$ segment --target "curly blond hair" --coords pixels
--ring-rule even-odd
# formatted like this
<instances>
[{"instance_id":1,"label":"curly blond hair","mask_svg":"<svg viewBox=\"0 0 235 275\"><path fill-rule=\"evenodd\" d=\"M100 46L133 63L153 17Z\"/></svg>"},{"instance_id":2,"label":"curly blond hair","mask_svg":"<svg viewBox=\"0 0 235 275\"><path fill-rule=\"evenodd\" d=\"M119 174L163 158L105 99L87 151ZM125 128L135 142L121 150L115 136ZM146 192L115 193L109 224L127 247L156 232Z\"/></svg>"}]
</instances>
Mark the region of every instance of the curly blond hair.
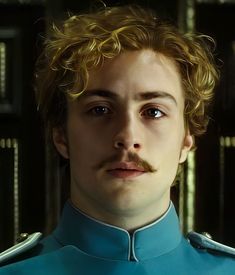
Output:
<instances>
[{"instance_id":1,"label":"curly blond hair","mask_svg":"<svg viewBox=\"0 0 235 275\"><path fill-rule=\"evenodd\" d=\"M207 36L192 34L183 34L175 27L159 19L153 11L137 6L124 6L107 8L93 13L73 16L64 21L60 28L53 25L50 38L45 41L45 48L37 63L36 78L36 91L38 106L42 113L50 134L52 128L66 124L67 97L77 98L87 87L89 71L102 64L104 60L114 58L124 51L134 51L144 49L151 49L174 60L180 72L185 95L185 121L191 135L200 135L205 131L208 123L208 116L206 110L213 96L213 90L218 79L218 74L212 54L210 45L213 44L213 40Z\"/></svg>"}]
</instances>

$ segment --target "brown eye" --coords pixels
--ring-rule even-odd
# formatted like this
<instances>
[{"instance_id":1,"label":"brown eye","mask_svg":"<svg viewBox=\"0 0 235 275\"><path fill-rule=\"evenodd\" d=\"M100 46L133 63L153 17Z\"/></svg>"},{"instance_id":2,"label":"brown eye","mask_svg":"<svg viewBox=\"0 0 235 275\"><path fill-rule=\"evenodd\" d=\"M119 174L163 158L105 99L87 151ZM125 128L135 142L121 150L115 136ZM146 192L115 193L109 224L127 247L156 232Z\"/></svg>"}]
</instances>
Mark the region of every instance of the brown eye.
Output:
<instances>
[{"instance_id":1,"label":"brown eye","mask_svg":"<svg viewBox=\"0 0 235 275\"><path fill-rule=\"evenodd\" d=\"M164 114L161 110L160 110L157 108L150 108L146 110L143 112L143 115L151 118L159 118L165 115Z\"/></svg>"},{"instance_id":2,"label":"brown eye","mask_svg":"<svg viewBox=\"0 0 235 275\"><path fill-rule=\"evenodd\" d=\"M100 116L104 115L109 114L111 113L110 109L104 106L95 106L97 107L93 107L90 111L93 115Z\"/></svg>"}]
</instances>

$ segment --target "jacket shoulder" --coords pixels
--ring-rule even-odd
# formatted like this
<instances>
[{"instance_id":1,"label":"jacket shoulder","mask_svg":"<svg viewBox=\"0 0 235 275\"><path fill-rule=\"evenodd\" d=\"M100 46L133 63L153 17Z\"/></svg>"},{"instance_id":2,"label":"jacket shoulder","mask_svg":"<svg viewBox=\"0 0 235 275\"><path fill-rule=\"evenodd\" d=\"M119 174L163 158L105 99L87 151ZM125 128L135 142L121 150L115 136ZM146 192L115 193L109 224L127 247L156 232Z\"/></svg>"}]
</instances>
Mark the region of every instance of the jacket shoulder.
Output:
<instances>
[{"instance_id":1,"label":"jacket shoulder","mask_svg":"<svg viewBox=\"0 0 235 275\"><path fill-rule=\"evenodd\" d=\"M233 248L231 247L218 242L214 241L208 233L204 233L200 234L196 232L192 231L187 234L187 238L191 244L193 246L198 249L202 249L207 251L210 253L217 254L230 257L235 258L235 248Z\"/></svg>"},{"instance_id":2,"label":"jacket shoulder","mask_svg":"<svg viewBox=\"0 0 235 275\"><path fill-rule=\"evenodd\" d=\"M25 253L29 252L38 245L40 240L41 240L42 234L43 233L37 232L31 234L23 233L20 237L18 243L4 251L0 253L0 266L2 266L12 262L17 261L17 259L20 259Z\"/></svg>"}]
</instances>

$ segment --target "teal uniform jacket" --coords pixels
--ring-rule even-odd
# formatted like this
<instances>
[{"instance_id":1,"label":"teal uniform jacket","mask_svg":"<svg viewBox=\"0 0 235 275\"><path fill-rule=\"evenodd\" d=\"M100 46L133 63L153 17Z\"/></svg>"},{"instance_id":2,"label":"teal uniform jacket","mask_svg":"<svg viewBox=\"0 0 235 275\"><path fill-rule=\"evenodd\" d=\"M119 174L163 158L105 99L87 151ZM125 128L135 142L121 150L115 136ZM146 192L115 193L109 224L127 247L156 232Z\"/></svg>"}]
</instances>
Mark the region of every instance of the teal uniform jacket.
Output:
<instances>
[{"instance_id":1,"label":"teal uniform jacket","mask_svg":"<svg viewBox=\"0 0 235 275\"><path fill-rule=\"evenodd\" d=\"M235 258L227 251L213 250L212 253L205 249L200 248L196 248L186 239L182 236L177 215L172 203L164 216L151 224L137 230L131 234L123 229L100 222L82 213L67 202L64 208L61 220L58 226L52 234L41 241L31 250L31 254L29 258L5 265L0 268L0 275L10 274L39 275L53 274L60 275L68 274L85 275L103 275L107 274L112 275L153 275L157 274L172 275L190 275L197 274L218 275L235 274Z\"/></svg>"}]
</instances>

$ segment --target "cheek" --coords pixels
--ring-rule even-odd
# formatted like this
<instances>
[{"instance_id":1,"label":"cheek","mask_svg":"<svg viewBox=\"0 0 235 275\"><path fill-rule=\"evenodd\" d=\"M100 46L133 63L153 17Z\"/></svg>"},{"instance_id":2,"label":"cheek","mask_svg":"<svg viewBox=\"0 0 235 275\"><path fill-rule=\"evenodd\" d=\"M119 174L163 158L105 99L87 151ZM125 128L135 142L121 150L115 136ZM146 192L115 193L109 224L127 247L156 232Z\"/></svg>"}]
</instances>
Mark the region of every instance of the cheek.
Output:
<instances>
[{"instance_id":1,"label":"cheek","mask_svg":"<svg viewBox=\"0 0 235 275\"><path fill-rule=\"evenodd\" d=\"M183 132L184 132L183 128L179 129L177 129L173 127L169 127L167 130L159 129L152 134L147 140L148 151L148 155L153 157L156 161L160 161L166 159L171 163L173 162L177 162L178 164L180 154L181 152L183 141Z\"/></svg>"},{"instance_id":2,"label":"cheek","mask_svg":"<svg viewBox=\"0 0 235 275\"><path fill-rule=\"evenodd\" d=\"M70 158L70 161L73 161L85 163L87 161L93 163L105 153L104 151L108 146L109 141L103 131L92 128L82 124L82 125L77 124L75 128L69 125L68 131L69 130L68 138Z\"/></svg>"}]
</instances>

